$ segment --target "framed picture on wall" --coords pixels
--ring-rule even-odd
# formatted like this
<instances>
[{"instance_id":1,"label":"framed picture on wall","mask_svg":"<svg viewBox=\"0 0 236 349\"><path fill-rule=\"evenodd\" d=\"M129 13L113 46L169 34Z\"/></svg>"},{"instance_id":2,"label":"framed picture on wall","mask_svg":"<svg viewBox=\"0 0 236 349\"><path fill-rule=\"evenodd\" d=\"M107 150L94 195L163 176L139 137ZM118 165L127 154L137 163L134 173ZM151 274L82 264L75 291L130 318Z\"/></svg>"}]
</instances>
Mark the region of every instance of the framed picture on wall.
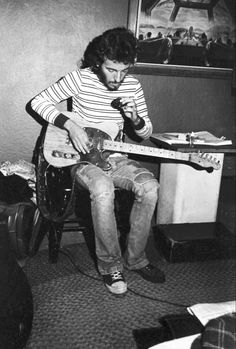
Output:
<instances>
[{"instance_id":1,"label":"framed picture on wall","mask_svg":"<svg viewBox=\"0 0 236 349\"><path fill-rule=\"evenodd\" d=\"M163 74L168 73L191 75L193 74L202 75L210 75L216 77L223 75L232 75L232 70L234 66L236 45L235 6L235 0L129 0L128 26L135 34L139 43L139 47L136 68L156 69Z\"/></svg>"}]
</instances>

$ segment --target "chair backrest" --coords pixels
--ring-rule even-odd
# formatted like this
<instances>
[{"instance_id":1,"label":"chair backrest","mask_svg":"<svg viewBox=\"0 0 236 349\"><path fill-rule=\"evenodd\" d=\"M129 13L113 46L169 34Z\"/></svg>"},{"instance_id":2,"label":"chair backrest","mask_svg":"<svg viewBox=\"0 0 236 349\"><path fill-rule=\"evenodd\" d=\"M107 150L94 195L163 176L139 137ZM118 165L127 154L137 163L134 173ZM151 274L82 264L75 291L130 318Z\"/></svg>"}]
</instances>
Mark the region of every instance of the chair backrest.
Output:
<instances>
[{"instance_id":1,"label":"chair backrest","mask_svg":"<svg viewBox=\"0 0 236 349\"><path fill-rule=\"evenodd\" d=\"M45 132L42 132L37 143L34 155L34 162L36 166L36 192L37 204L43 217L51 221L59 223L64 221L67 217L71 215L73 211L75 199L75 185L72 181L70 173L70 168L65 167L63 168L56 168L50 165L46 160L44 156L43 150L44 136Z\"/></svg>"}]
</instances>

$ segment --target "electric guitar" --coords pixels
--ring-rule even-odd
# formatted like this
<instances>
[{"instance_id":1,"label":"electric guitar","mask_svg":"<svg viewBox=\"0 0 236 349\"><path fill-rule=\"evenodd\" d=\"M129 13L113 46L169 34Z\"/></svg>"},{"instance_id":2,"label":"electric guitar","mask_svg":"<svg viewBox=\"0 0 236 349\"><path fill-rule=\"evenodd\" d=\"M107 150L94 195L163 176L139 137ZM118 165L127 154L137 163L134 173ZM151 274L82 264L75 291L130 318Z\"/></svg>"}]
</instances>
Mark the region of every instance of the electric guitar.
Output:
<instances>
[{"instance_id":1,"label":"electric guitar","mask_svg":"<svg viewBox=\"0 0 236 349\"><path fill-rule=\"evenodd\" d=\"M120 142L114 140L117 135L119 130L117 125L114 123L88 123L81 119L77 114L70 112L62 112L67 116L84 129L88 135L90 152L86 154L79 153L74 147L68 136L68 132L57 127L49 123L45 134L44 147L44 156L48 163L55 167L64 167L73 165L80 162L88 162L96 165L106 170L110 169L109 163L106 160L108 152L115 152L136 154L160 158L164 158L192 163L204 168L218 170L221 166L218 160L214 159L207 154L201 153L187 153L159 148Z\"/></svg>"}]
</instances>

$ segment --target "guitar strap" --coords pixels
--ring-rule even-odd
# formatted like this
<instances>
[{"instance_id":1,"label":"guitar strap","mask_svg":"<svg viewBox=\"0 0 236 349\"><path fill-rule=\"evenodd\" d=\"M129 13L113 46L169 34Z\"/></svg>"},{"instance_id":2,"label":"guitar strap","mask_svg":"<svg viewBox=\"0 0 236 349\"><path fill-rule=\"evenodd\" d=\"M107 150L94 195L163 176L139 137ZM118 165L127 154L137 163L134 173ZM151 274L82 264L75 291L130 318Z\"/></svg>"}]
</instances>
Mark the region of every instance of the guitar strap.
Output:
<instances>
[{"instance_id":1,"label":"guitar strap","mask_svg":"<svg viewBox=\"0 0 236 349\"><path fill-rule=\"evenodd\" d=\"M50 211L48 208L49 203L48 202L48 190L46 180L47 172L49 165L46 160L43 153L43 141L39 147L38 158L36 172L36 181L37 203L40 211L44 218L50 221L57 223L61 223L68 217L73 213L73 211L75 200L75 177L76 169L72 178L72 185L69 199L63 212L59 212L54 210ZM80 166L80 164L74 165L74 168Z\"/></svg>"}]
</instances>

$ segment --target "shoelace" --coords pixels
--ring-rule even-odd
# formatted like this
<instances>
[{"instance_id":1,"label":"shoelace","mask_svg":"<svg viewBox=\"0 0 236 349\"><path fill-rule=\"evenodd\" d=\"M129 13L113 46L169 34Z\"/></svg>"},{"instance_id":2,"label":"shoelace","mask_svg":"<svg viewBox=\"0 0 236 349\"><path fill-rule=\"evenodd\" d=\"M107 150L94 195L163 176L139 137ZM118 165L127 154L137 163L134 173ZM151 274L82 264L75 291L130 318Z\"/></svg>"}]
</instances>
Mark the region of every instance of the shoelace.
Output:
<instances>
[{"instance_id":1,"label":"shoelace","mask_svg":"<svg viewBox=\"0 0 236 349\"><path fill-rule=\"evenodd\" d=\"M117 272L111 273L112 280L116 280L120 279L123 280L123 279L122 275L120 271L115 271Z\"/></svg>"},{"instance_id":2,"label":"shoelace","mask_svg":"<svg viewBox=\"0 0 236 349\"><path fill-rule=\"evenodd\" d=\"M148 265L144 268L149 272L151 272L153 269L154 268L149 265Z\"/></svg>"}]
</instances>

